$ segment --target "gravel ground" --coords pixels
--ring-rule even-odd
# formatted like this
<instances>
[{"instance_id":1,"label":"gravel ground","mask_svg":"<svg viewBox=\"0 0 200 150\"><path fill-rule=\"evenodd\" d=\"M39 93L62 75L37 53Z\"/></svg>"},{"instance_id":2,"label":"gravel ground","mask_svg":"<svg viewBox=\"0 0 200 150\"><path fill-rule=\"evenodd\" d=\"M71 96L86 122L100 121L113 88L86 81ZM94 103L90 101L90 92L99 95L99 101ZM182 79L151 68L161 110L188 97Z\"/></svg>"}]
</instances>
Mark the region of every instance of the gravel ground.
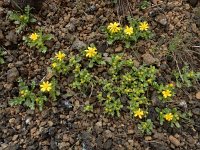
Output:
<instances>
[{"instance_id":1,"label":"gravel ground","mask_svg":"<svg viewBox=\"0 0 200 150\"><path fill-rule=\"evenodd\" d=\"M5 64L0 66L0 149L11 150L23 149L32 150L48 149L75 150L91 150L95 149L120 150L146 150L150 149L155 150L168 150L172 149L189 150L195 150L200 149L200 102L195 95L200 88L197 84L192 88L188 88L178 91L175 98L174 106L178 107L186 111L192 111L193 116L190 121L182 121L180 129L171 128L167 125L160 127L158 121L152 135L148 136L141 134L128 112L123 112L120 118L114 118L104 115L101 107L97 105L92 113L84 113L82 107L85 101L83 97L75 97L67 98L62 94L57 102L47 103L42 113L38 110L33 111L22 106L12 107L8 106L8 100L17 95L18 89L16 78L21 77L28 82L34 80L39 83L47 74L47 68L50 64L50 59L54 54L55 51L63 50L67 53L82 48L93 42L101 52L106 55L123 51L122 45L118 43L112 46L107 46L105 36L101 31L100 27L119 19L117 9L110 1L84 0L67 0L63 1L57 0L50 0L44 3L41 9L36 11L34 15L38 22L29 27L33 30L38 29L42 27L46 33L50 33L54 35L54 39L46 43L49 49L48 54L42 54L35 50L29 48L23 43L21 35L15 33L15 25L6 18L6 14L11 8L8 0L0 1L0 44L3 48L4 52ZM174 62L165 57L168 52L168 46L171 39L178 33L183 39L183 44L176 54L181 63L186 62L190 63L198 71L200 67L200 57L199 53L200 39L200 4L196 5L192 2L193 7L188 3L182 0L170 0L166 1L156 0L152 0L152 5L146 9L142 11L137 8L134 9L134 18L144 17L150 24L151 28L155 34L154 38L146 42L141 41L134 45L132 49L127 49L126 53L133 56L136 65L147 64L153 64L157 66L163 74L162 78L167 81L171 78L168 74L176 67ZM67 86L66 79L62 77L61 93L65 93L69 92ZM119 21L124 22L123 15Z\"/></svg>"}]
</instances>

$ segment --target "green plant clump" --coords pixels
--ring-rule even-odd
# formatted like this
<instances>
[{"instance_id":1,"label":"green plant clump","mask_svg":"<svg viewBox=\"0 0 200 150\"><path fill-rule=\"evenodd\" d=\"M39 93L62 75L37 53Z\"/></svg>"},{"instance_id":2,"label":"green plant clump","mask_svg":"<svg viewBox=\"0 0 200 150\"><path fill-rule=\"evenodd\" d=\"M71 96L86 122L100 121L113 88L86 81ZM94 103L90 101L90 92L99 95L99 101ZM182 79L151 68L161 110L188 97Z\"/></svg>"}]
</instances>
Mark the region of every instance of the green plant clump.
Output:
<instances>
[{"instance_id":1,"label":"green plant clump","mask_svg":"<svg viewBox=\"0 0 200 150\"><path fill-rule=\"evenodd\" d=\"M139 125L139 129L144 133L150 134L153 127L153 122L148 118L149 110L149 106L153 106L149 93L153 91L156 91L159 98L160 102L164 104L172 102L172 98L175 94L175 86L173 83L163 84L159 84L156 80L157 75L159 71L153 66L140 66L139 68L135 68L133 60L125 55L121 54L112 54L109 58L105 59L102 55L97 49L94 45L90 45L87 49L78 53L71 53L67 58L65 53L60 51L56 53L54 58L52 58L52 63L51 67L55 76L59 76L62 75L70 77L71 79L68 84L76 93L82 94L86 97L92 96L93 91L96 97L99 102L103 107L104 113L109 115L113 117L118 116L119 117L121 113L123 108L127 108L130 112L131 116L137 121L143 120L143 122ZM172 126L179 127L177 122L179 121L180 115L180 111L168 108L167 107L167 111L163 108L164 117L159 116L157 119L162 123L164 121ZM93 109L92 104L84 106L84 111L92 111ZM98 72L99 68L104 68L104 74Z\"/></svg>"},{"instance_id":2,"label":"green plant clump","mask_svg":"<svg viewBox=\"0 0 200 150\"><path fill-rule=\"evenodd\" d=\"M146 132L147 135L151 135L153 128L153 124L151 120L152 119L148 119L144 122L141 122L138 126L138 128L141 132L145 134Z\"/></svg>"},{"instance_id":3,"label":"green plant clump","mask_svg":"<svg viewBox=\"0 0 200 150\"><path fill-rule=\"evenodd\" d=\"M48 52L47 51L47 47L45 46L45 42L50 40L54 37L50 34L43 34L42 31L38 31L40 32L35 32L31 34L27 37L23 37L23 39L25 42L26 43L27 43L30 48L35 47L41 52L44 53Z\"/></svg>"},{"instance_id":4,"label":"green plant clump","mask_svg":"<svg viewBox=\"0 0 200 150\"><path fill-rule=\"evenodd\" d=\"M23 79L19 79L19 96L16 97L10 100L9 103L11 106L18 105L22 105L22 104L28 107L33 110L34 110L36 106L38 106L40 111L42 111L44 104L50 98L55 101L57 96L59 95L59 91L56 89L57 83L56 85L56 81L54 78L49 84L48 80L47 82L43 82L40 84L40 88L39 92L36 88L36 85L34 81L32 82L30 86L26 85L26 83L21 80Z\"/></svg>"},{"instance_id":5,"label":"green plant clump","mask_svg":"<svg viewBox=\"0 0 200 150\"><path fill-rule=\"evenodd\" d=\"M178 88L187 87L191 87L196 81L200 79L200 72L195 72L191 70L190 71L189 65L188 67L187 65L183 67L180 71L181 72L177 71L173 71L173 75L174 75L176 80L176 84Z\"/></svg>"},{"instance_id":6,"label":"green plant clump","mask_svg":"<svg viewBox=\"0 0 200 150\"><path fill-rule=\"evenodd\" d=\"M147 39L151 38L153 34L151 32L149 28L150 28L148 23L146 22L148 21L140 21L136 19L134 19L130 17L128 17L129 25L127 25L124 27L123 27L118 23L117 22L111 23L108 25L106 29L104 29L105 33L106 33L107 39L108 44L111 44L115 42L116 41L121 41L126 44L125 45L126 48L130 48L131 44L131 42L135 42L135 44L138 40L143 39L147 40Z\"/></svg>"},{"instance_id":7,"label":"green plant clump","mask_svg":"<svg viewBox=\"0 0 200 150\"><path fill-rule=\"evenodd\" d=\"M15 24L19 26L16 28L16 32L19 33L25 29L29 23L33 23L36 22L36 18L35 20L32 15L30 13L31 9L30 6L26 6L28 7L25 7L24 14L20 14L20 13L15 11L11 11L8 13L9 17L10 20L14 21Z\"/></svg>"}]
</instances>

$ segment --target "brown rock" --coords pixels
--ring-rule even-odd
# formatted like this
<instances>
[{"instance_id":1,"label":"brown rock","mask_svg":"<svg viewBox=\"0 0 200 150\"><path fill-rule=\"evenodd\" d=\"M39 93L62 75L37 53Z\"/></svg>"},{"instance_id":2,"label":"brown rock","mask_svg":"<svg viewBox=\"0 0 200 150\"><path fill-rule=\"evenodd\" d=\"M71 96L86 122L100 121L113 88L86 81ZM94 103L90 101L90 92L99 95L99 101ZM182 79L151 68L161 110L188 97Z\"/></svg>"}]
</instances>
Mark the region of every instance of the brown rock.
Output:
<instances>
[{"instance_id":1,"label":"brown rock","mask_svg":"<svg viewBox=\"0 0 200 150\"><path fill-rule=\"evenodd\" d=\"M108 140L108 138L112 138L113 137L113 133L109 130L107 130L103 133L106 135L104 135Z\"/></svg>"},{"instance_id":2,"label":"brown rock","mask_svg":"<svg viewBox=\"0 0 200 150\"><path fill-rule=\"evenodd\" d=\"M4 36L2 30L0 30L0 40L4 39Z\"/></svg>"},{"instance_id":3,"label":"brown rock","mask_svg":"<svg viewBox=\"0 0 200 150\"><path fill-rule=\"evenodd\" d=\"M52 121L48 121L48 124L51 128L53 126L53 122Z\"/></svg>"},{"instance_id":4,"label":"brown rock","mask_svg":"<svg viewBox=\"0 0 200 150\"><path fill-rule=\"evenodd\" d=\"M161 15L158 15L155 19L158 23L164 26L166 26L168 23L168 21L165 15L163 14L159 14Z\"/></svg>"},{"instance_id":5,"label":"brown rock","mask_svg":"<svg viewBox=\"0 0 200 150\"><path fill-rule=\"evenodd\" d=\"M200 91L196 93L196 98L199 99L200 99Z\"/></svg>"},{"instance_id":6,"label":"brown rock","mask_svg":"<svg viewBox=\"0 0 200 150\"><path fill-rule=\"evenodd\" d=\"M97 128L98 127L102 127L102 122L100 121L96 123Z\"/></svg>"},{"instance_id":7,"label":"brown rock","mask_svg":"<svg viewBox=\"0 0 200 150\"><path fill-rule=\"evenodd\" d=\"M17 39L18 37L14 30L11 30L11 32L10 30L6 36L6 39L10 42L16 44L17 44Z\"/></svg>"},{"instance_id":8,"label":"brown rock","mask_svg":"<svg viewBox=\"0 0 200 150\"><path fill-rule=\"evenodd\" d=\"M1 144L1 147L0 148L4 149L8 147L9 145L5 143Z\"/></svg>"},{"instance_id":9,"label":"brown rock","mask_svg":"<svg viewBox=\"0 0 200 150\"><path fill-rule=\"evenodd\" d=\"M144 63L148 64L149 65L153 64L157 61L156 60L151 54L147 53L145 54L142 55L142 56Z\"/></svg>"},{"instance_id":10,"label":"brown rock","mask_svg":"<svg viewBox=\"0 0 200 150\"><path fill-rule=\"evenodd\" d=\"M64 142L68 142L70 139L69 135L68 134L64 134L62 139L63 139Z\"/></svg>"},{"instance_id":11,"label":"brown rock","mask_svg":"<svg viewBox=\"0 0 200 150\"><path fill-rule=\"evenodd\" d=\"M18 137L18 135L14 135L12 139L12 141L16 141Z\"/></svg>"},{"instance_id":12,"label":"brown rock","mask_svg":"<svg viewBox=\"0 0 200 150\"><path fill-rule=\"evenodd\" d=\"M156 5L157 4L159 0L151 0L152 3Z\"/></svg>"},{"instance_id":13,"label":"brown rock","mask_svg":"<svg viewBox=\"0 0 200 150\"><path fill-rule=\"evenodd\" d=\"M197 142L198 141L191 136L189 136L188 135L187 140L191 145L195 145Z\"/></svg>"},{"instance_id":14,"label":"brown rock","mask_svg":"<svg viewBox=\"0 0 200 150\"><path fill-rule=\"evenodd\" d=\"M115 50L115 52L122 52L123 50L123 49L122 45L119 45Z\"/></svg>"},{"instance_id":15,"label":"brown rock","mask_svg":"<svg viewBox=\"0 0 200 150\"><path fill-rule=\"evenodd\" d=\"M133 59L134 65L137 69L140 65L140 62L136 60L134 60Z\"/></svg>"},{"instance_id":16,"label":"brown rock","mask_svg":"<svg viewBox=\"0 0 200 150\"><path fill-rule=\"evenodd\" d=\"M15 124L15 118L11 118L10 120L9 118L9 123L13 124L14 122Z\"/></svg>"},{"instance_id":17,"label":"brown rock","mask_svg":"<svg viewBox=\"0 0 200 150\"><path fill-rule=\"evenodd\" d=\"M176 147L180 146L180 141L176 138L174 136L170 135L169 138L170 142L176 146L178 146Z\"/></svg>"},{"instance_id":18,"label":"brown rock","mask_svg":"<svg viewBox=\"0 0 200 150\"><path fill-rule=\"evenodd\" d=\"M130 129L128 130L128 134L133 134L134 132L134 130Z\"/></svg>"},{"instance_id":19,"label":"brown rock","mask_svg":"<svg viewBox=\"0 0 200 150\"><path fill-rule=\"evenodd\" d=\"M193 32L198 33L199 30L198 29L195 23L192 23L191 27Z\"/></svg>"},{"instance_id":20,"label":"brown rock","mask_svg":"<svg viewBox=\"0 0 200 150\"><path fill-rule=\"evenodd\" d=\"M189 2L191 6L195 7L198 3L198 0L188 0L188 2Z\"/></svg>"},{"instance_id":21,"label":"brown rock","mask_svg":"<svg viewBox=\"0 0 200 150\"><path fill-rule=\"evenodd\" d=\"M59 149L63 149L66 148L64 149L69 148L70 144L71 143L65 142L60 142L62 143L58 143L58 147Z\"/></svg>"},{"instance_id":22,"label":"brown rock","mask_svg":"<svg viewBox=\"0 0 200 150\"><path fill-rule=\"evenodd\" d=\"M19 9L19 7L22 8L26 7L28 5L32 7L34 7L38 9L42 6L42 4L43 0L36 0L38 1L32 0L11 0L11 3L14 8Z\"/></svg>"},{"instance_id":23,"label":"brown rock","mask_svg":"<svg viewBox=\"0 0 200 150\"><path fill-rule=\"evenodd\" d=\"M19 70L18 72L17 67L16 69L15 67L7 71L7 82L9 82L10 83L15 81L19 76Z\"/></svg>"},{"instance_id":24,"label":"brown rock","mask_svg":"<svg viewBox=\"0 0 200 150\"><path fill-rule=\"evenodd\" d=\"M145 140L147 141L151 141L152 139L152 137L150 136L145 136Z\"/></svg>"},{"instance_id":25,"label":"brown rock","mask_svg":"<svg viewBox=\"0 0 200 150\"><path fill-rule=\"evenodd\" d=\"M36 127L35 127L31 129L31 135L33 136L35 133L37 129Z\"/></svg>"}]
</instances>

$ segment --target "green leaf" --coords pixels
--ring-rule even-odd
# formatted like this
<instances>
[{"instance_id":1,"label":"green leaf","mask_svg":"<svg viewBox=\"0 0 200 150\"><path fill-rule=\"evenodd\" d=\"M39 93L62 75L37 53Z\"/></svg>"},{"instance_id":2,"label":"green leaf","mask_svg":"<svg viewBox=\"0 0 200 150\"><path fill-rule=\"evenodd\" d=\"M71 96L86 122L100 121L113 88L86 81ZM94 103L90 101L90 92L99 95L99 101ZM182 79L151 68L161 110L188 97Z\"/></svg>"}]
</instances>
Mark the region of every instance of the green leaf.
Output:
<instances>
[{"instance_id":1,"label":"green leaf","mask_svg":"<svg viewBox=\"0 0 200 150\"><path fill-rule=\"evenodd\" d=\"M89 68L92 68L94 65L93 61L90 61L90 63L88 65Z\"/></svg>"},{"instance_id":2,"label":"green leaf","mask_svg":"<svg viewBox=\"0 0 200 150\"><path fill-rule=\"evenodd\" d=\"M130 42L128 41L125 42L125 47L128 48L130 48Z\"/></svg>"},{"instance_id":3,"label":"green leaf","mask_svg":"<svg viewBox=\"0 0 200 150\"><path fill-rule=\"evenodd\" d=\"M180 128L181 127L179 123L177 122L174 123L177 128Z\"/></svg>"},{"instance_id":4,"label":"green leaf","mask_svg":"<svg viewBox=\"0 0 200 150\"><path fill-rule=\"evenodd\" d=\"M112 39L108 39L107 42L109 45L113 44L114 40Z\"/></svg>"}]
</instances>

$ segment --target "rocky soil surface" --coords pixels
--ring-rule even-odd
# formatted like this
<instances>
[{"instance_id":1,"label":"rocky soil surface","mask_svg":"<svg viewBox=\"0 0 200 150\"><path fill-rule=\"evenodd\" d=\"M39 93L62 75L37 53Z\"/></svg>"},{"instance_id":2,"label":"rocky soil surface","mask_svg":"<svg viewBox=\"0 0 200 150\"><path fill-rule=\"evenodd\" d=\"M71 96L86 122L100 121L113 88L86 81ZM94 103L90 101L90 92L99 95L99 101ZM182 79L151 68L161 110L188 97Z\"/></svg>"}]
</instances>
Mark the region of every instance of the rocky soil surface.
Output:
<instances>
[{"instance_id":1,"label":"rocky soil surface","mask_svg":"<svg viewBox=\"0 0 200 150\"><path fill-rule=\"evenodd\" d=\"M200 149L200 101L198 92L200 89L199 85L194 85L193 88L177 91L174 106L179 107L186 111L191 111L193 115L191 120L182 122L180 129L170 127L166 125L160 128L158 121L152 135L148 136L141 134L134 122L128 113L122 114L120 118L112 118L104 114L100 106L94 109L93 113L83 113L82 108L85 100L81 98L75 97L68 98L62 94L57 102L48 103L43 111L36 110L34 111L23 106L11 107L7 104L9 100L18 94L18 88L16 80L21 77L28 82L34 80L39 83L47 74L47 68L50 64L50 59L54 54L55 51L64 50L67 54L71 51L86 47L89 43L94 43L97 47L104 55L108 56L113 53L117 53L125 51L121 44L116 44L112 46L107 45L105 36L100 27L119 19L116 7L108 0L103 1L95 0L49 0L45 2L40 10L34 13L34 17L39 21L29 27L33 30L38 29L42 27L46 33L50 33L54 35L54 39L46 43L49 49L48 54L42 54L35 50L31 49L24 45L21 34L16 34L15 29L15 25L7 19L7 12L12 9L9 0L0 1L0 45L3 49L5 64L0 65L0 150L19 150L24 149L31 150L50 149L54 150L58 149L65 150L91 150L95 149L116 150L146 150L150 149L155 150L168 150L172 149L189 150L195 150ZM181 35L183 41L181 46L175 54L179 63L187 62L193 66L197 71L200 67L200 4L192 3L192 6L187 2L183 0L152 0L151 4L145 11L135 7L133 17L138 18L143 17L148 21L155 36L151 40L139 42L133 46L134 51L126 48L126 52L135 58L135 65L148 64L155 64L163 73L161 80L167 80L172 77L166 75L176 67L175 62L166 56L170 40L177 34ZM70 92L65 87L65 82L61 87L61 93L65 93Z\"/></svg>"}]
</instances>

